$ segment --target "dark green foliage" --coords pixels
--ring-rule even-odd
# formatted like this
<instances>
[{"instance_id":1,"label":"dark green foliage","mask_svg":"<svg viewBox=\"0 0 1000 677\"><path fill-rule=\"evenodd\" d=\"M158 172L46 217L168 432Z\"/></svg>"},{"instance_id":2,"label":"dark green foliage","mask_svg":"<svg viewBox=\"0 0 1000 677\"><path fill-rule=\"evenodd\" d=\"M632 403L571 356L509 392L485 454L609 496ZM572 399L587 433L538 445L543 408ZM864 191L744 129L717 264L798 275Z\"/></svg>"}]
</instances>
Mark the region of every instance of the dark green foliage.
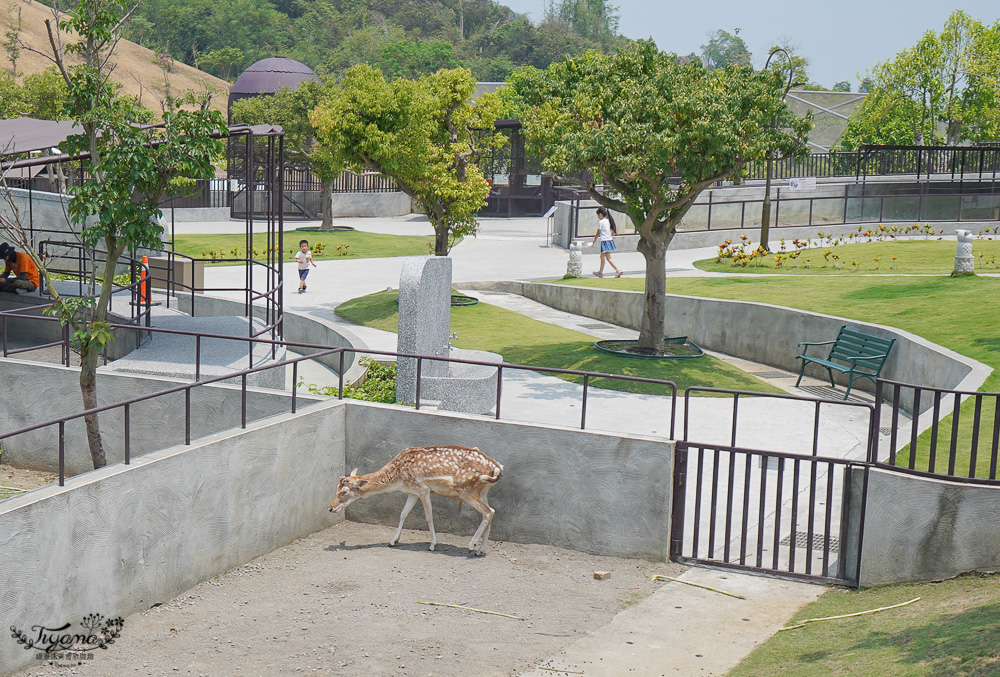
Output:
<instances>
[{"instance_id":1,"label":"dark green foliage","mask_svg":"<svg viewBox=\"0 0 1000 677\"><path fill-rule=\"evenodd\" d=\"M143 0L131 21L128 38L230 81L254 61L271 56L285 56L299 60L318 71L338 75L353 65L365 63L380 69L389 76L415 78L445 68L467 67L479 81L503 81L516 66L529 65L541 68L567 56L582 54L588 47L611 51L624 40L618 33L617 9L603 0L562 0L552 6L538 26L494 0L175 0Z\"/></svg>"},{"instance_id":2,"label":"dark green foliage","mask_svg":"<svg viewBox=\"0 0 1000 677\"><path fill-rule=\"evenodd\" d=\"M366 366L367 370L364 381L355 387L345 386L343 393L344 398L387 403L394 403L396 398L396 362L380 363L369 357L361 357L359 361L361 365ZM337 397L339 389L335 386L322 387L310 384L304 385L310 393Z\"/></svg>"}]
</instances>

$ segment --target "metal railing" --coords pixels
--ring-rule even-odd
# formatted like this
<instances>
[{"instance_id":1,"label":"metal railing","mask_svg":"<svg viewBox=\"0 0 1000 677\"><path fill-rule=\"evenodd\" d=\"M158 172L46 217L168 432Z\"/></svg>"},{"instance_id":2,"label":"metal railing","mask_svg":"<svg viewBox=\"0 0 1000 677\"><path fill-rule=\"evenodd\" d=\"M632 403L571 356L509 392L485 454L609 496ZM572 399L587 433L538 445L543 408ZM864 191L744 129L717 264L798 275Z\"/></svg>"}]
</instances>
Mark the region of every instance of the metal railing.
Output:
<instances>
[{"instance_id":1,"label":"metal railing","mask_svg":"<svg viewBox=\"0 0 1000 677\"><path fill-rule=\"evenodd\" d=\"M889 452L884 454L877 436L871 460L880 466L927 476L958 478L971 483L998 484L998 460L1000 456L1000 393L950 390L879 379L876 384L876 401L888 400L891 407L888 436ZM904 407L914 413L900 426L900 420ZM885 423L878 412L875 421L876 430ZM901 455L897 450L906 439L906 453ZM886 462L878 462L884 455ZM966 462L959 466L960 459Z\"/></svg>"},{"instance_id":2,"label":"metal railing","mask_svg":"<svg viewBox=\"0 0 1000 677\"><path fill-rule=\"evenodd\" d=\"M419 410L424 403L421 399L421 375L424 363L428 360L493 368L497 370L496 404L494 418L500 421L502 414L503 373L513 370L582 378L580 429L586 429L588 400L592 379L603 379L663 385L671 392L670 401L665 415L669 421L670 438L674 436L676 415L677 391L676 384L667 380L586 371L450 358L435 356L340 347L251 337L245 337L149 327L139 329L144 332L191 336L194 340L195 381L138 397L47 421L0 434L0 440L51 426L58 426L59 442L59 482L61 487L65 480L65 423L89 415L124 407L126 463L130 462L130 424L128 408L137 403L179 392L185 392L185 444L190 444L191 415L190 406L190 392L193 388L239 378L241 382L241 429L246 427L247 377L260 371L292 365L292 384L298 383L298 366L301 361L339 354L338 387L337 399L343 399L346 355L353 354L415 359L417 363L417 382L414 407ZM202 342L207 339L247 342L252 360L253 346L261 344L277 347L312 350L310 354L268 363L254 365L246 369L206 379L202 378ZM62 342L49 343L16 349L18 353L65 343L65 350L70 350L68 333ZM290 411L295 414L297 407L297 390L292 387ZM111 324L112 329L137 330L133 325ZM0 311L0 322L6 323L10 311ZM54 318L29 317L34 320L50 320ZM8 354L5 342L4 357Z\"/></svg>"}]
</instances>

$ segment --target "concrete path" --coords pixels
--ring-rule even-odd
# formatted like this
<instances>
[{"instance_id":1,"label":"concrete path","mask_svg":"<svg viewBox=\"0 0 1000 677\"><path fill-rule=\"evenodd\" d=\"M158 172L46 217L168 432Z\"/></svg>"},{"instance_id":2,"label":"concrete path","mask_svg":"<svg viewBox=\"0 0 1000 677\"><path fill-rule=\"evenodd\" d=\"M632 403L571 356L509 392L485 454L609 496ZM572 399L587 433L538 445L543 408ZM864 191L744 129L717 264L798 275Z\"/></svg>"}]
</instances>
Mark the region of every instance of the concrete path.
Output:
<instances>
[{"instance_id":1,"label":"concrete path","mask_svg":"<svg viewBox=\"0 0 1000 677\"><path fill-rule=\"evenodd\" d=\"M616 616L612 623L581 639L551 658L529 675L723 675L785 623L794 612L823 592L821 586L729 572L690 568L681 578L745 596L743 600L675 582L667 583L652 596ZM480 236L462 241L452 252L455 287L467 281L553 279L565 274L568 252L548 245L544 218L515 219L484 219ZM286 293L286 309L342 324L333 311L338 304L355 297L398 286L403 258L322 261L310 274L307 294ZM506 370L503 382L502 415L505 419L570 426L580 425L582 387L550 376ZM741 402L739 445L808 454L813 424L814 408L795 402L756 398ZM670 398L591 389L588 394L587 429L669 436ZM490 303L598 338L634 337L634 331L555 310L515 295L473 292L483 302ZM868 418L849 408L837 408L821 417L821 453L857 459L864 454ZM697 398L690 413L691 432L704 442L730 443L731 401L718 398ZM338 219L338 225L350 225L360 230L393 234L431 234L426 218L412 216L386 219ZM794 375L721 355L750 373L759 373L783 389L800 395L827 396L820 381L811 380L794 389ZM715 248L667 253L668 276L701 275L690 263L714 255ZM395 351L395 334L353 325L349 329L372 349ZM242 267L214 267L205 271L207 286L232 287L244 283ZM243 232L243 222L175 225L176 232ZM644 275L643 255L633 252L613 255L627 277ZM597 269L598 257L585 249L584 273ZM335 246L337 234L310 234L309 239ZM286 279L295 280L294 264L287 264ZM782 434L776 448L775 423L779 420ZM684 403L679 402L678 435ZM285 230L303 225L289 222Z\"/></svg>"}]
</instances>

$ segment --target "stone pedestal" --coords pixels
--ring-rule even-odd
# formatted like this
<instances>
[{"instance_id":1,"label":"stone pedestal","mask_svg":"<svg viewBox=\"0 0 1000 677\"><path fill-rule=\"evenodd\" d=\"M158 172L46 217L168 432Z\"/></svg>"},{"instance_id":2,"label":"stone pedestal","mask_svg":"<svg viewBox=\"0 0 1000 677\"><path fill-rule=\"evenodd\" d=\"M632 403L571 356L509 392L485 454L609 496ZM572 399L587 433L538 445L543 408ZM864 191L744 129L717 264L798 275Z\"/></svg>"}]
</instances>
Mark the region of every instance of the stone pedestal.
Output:
<instances>
[{"instance_id":1,"label":"stone pedestal","mask_svg":"<svg viewBox=\"0 0 1000 677\"><path fill-rule=\"evenodd\" d=\"M957 243L954 270L954 274L970 274L974 273L974 259L972 255L972 241L975 237L969 230L956 230Z\"/></svg>"},{"instance_id":2,"label":"stone pedestal","mask_svg":"<svg viewBox=\"0 0 1000 677\"><path fill-rule=\"evenodd\" d=\"M424 256L406 259L401 272L399 290L398 333L397 350L402 353L449 357L452 263L450 257ZM397 402L411 404L415 402L417 360L400 357L397 361ZM448 366L446 362L425 360L420 368L424 376L441 376L447 374Z\"/></svg>"}]
</instances>

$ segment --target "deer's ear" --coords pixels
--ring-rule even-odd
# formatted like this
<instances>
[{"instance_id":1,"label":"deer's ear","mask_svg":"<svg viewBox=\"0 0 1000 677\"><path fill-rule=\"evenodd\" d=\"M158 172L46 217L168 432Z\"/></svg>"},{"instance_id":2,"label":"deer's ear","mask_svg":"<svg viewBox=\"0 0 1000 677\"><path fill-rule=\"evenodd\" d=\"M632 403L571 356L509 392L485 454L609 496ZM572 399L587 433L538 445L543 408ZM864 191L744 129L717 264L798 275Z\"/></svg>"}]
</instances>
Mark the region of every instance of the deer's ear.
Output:
<instances>
[{"instance_id":1,"label":"deer's ear","mask_svg":"<svg viewBox=\"0 0 1000 677\"><path fill-rule=\"evenodd\" d=\"M368 483L368 480L360 480L355 486L356 489L360 489L365 487Z\"/></svg>"},{"instance_id":2,"label":"deer's ear","mask_svg":"<svg viewBox=\"0 0 1000 677\"><path fill-rule=\"evenodd\" d=\"M354 477L358 475L357 474L358 468L356 468L350 473L350 477Z\"/></svg>"}]
</instances>

